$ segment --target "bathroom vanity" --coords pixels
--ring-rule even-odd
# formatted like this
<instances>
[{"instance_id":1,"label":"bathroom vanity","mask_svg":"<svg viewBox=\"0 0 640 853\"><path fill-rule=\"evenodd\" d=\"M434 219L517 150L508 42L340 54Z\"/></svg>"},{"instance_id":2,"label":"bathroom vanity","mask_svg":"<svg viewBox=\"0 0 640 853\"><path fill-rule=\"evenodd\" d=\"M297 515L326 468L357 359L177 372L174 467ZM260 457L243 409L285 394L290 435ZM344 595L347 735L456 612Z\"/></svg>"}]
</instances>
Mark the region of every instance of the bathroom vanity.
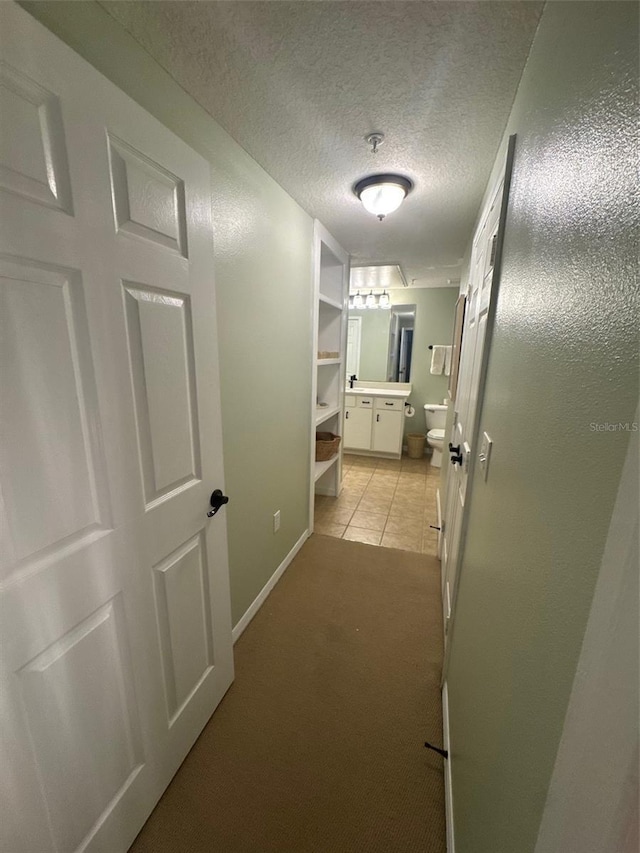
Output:
<instances>
[{"instance_id":1,"label":"bathroom vanity","mask_svg":"<svg viewBox=\"0 0 640 853\"><path fill-rule=\"evenodd\" d=\"M401 458L404 427L404 413L405 403L412 390L411 383L354 381L353 387L347 387L345 391L344 408L343 443L345 451L363 455L377 455L389 458Z\"/></svg>"}]
</instances>

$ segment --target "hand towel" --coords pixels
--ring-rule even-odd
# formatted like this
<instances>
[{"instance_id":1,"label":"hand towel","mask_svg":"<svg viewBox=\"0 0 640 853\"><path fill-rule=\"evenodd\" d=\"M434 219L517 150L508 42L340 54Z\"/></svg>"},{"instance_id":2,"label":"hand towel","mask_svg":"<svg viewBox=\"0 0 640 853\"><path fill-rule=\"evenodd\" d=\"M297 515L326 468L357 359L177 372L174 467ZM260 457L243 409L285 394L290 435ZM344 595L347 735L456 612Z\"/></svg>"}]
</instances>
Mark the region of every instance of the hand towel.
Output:
<instances>
[{"instance_id":1,"label":"hand towel","mask_svg":"<svg viewBox=\"0 0 640 853\"><path fill-rule=\"evenodd\" d=\"M445 361L445 346L438 346L434 345L432 349L432 355L430 373L434 375L442 375Z\"/></svg>"},{"instance_id":2,"label":"hand towel","mask_svg":"<svg viewBox=\"0 0 640 853\"><path fill-rule=\"evenodd\" d=\"M451 371L452 351L452 346L448 346L444 347L445 351L444 372L444 376L449 376Z\"/></svg>"}]
</instances>

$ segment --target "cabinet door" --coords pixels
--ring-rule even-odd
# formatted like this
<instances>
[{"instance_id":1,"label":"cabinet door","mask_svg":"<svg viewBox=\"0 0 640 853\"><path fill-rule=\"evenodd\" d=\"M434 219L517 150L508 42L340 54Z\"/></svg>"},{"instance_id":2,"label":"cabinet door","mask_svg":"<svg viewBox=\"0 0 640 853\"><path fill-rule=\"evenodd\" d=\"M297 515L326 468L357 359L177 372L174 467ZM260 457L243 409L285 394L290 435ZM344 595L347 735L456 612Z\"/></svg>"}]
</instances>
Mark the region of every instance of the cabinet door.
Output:
<instances>
[{"instance_id":1,"label":"cabinet door","mask_svg":"<svg viewBox=\"0 0 640 853\"><path fill-rule=\"evenodd\" d=\"M372 449L375 451L389 453L398 453L400 450L400 433L402 426L402 416L401 412L391 411L381 411L375 413L375 419L373 425L373 444Z\"/></svg>"},{"instance_id":2,"label":"cabinet door","mask_svg":"<svg viewBox=\"0 0 640 853\"><path fill-rule=\"evenodd\" d=\"M344 427L344 445L346 448L359 449L371 449L371 437L372 411L367 409L355 407L350 407L345 410Z\"/></svg>"}]
</instances>

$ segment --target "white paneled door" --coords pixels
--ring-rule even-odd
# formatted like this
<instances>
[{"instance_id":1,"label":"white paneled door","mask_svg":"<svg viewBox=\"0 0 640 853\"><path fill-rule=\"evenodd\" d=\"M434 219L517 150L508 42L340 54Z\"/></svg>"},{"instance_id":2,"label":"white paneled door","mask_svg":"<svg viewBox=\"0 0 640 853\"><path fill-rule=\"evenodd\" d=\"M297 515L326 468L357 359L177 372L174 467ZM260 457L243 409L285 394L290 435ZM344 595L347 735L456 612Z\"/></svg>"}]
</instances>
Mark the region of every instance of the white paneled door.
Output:
<instances>
[{"instance_id":1,"label":"white paneled door","mask_svg":"<svg viewBox=\"0 0 640 853\"><path fill-rule=\"evenodd\" d=\"M0 570L1 711L2 715L0 850L12 853L126 850L233 679L225 510L208 519L210 493L223 484L209 175L206 162L17 6L0 3L2 63L0 67L0 291L2 560Z\"/></svg>"},{"instance_id":2,"label":"white paneled door","mask_svg":"<svg viewBox=\"0 0 640 853\"><path fill-rule=\"evenodd\" d=\"M445 452L443 464L450 464L447 482L442 566L445 637L445 649L448 653L458 583L458 574L465 532L471 483L479 450L477 436L488 354L490 326L497 296L500 256L513 158L515 137L511 137L505 170L493 187L481 215L479 224L473 240L458 380L449 456Z\"/></svg>"}]
</instances>

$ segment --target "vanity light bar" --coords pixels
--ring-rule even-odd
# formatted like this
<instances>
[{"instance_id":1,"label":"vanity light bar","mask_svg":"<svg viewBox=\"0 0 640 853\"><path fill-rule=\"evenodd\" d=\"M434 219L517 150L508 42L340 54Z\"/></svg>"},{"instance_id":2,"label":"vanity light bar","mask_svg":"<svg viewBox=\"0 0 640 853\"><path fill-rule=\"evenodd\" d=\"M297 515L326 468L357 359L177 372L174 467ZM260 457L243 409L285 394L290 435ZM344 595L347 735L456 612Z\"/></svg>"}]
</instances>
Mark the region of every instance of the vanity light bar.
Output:
<instances>
[{"instance_id":1,"label":"vanity light bar","mask_svg":"<svg viewBox=\"0 0 640 853\"><path fill-rule=\"evenodd\" d=\"M391 309L391 301L389 295L385 290L379 294L374 294L372 289L364 300L359 290L355 295L350 295L348 307L351 309L357 309L359 310L364 308L375 309L379 308L386 309Z\"/></svg>"}]
</instances>

